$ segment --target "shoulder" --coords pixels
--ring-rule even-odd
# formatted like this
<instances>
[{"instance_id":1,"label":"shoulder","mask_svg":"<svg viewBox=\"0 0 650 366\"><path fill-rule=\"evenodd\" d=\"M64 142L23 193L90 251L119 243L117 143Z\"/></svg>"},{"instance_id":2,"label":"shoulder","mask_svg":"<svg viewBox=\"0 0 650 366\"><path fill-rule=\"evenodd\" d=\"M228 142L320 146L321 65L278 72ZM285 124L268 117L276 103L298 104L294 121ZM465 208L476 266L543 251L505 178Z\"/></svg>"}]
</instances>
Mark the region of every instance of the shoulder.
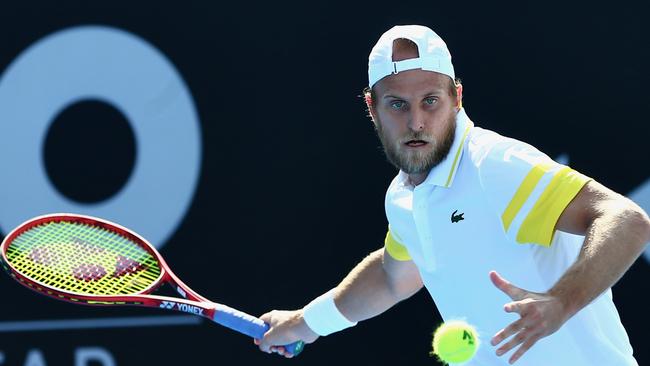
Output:
<instances>
[{"instance_id":1,"label":"shoulder","mask_svg":"<svg viewBox=\"0 0 650 366\"><path fill-rule=\"evenodd\" d=\"M397 196L401 196L403 194L408 192L408 190L405 186L405 182L407 181L407 175L400 170L397 175L393 178L388 187L386 191L386 202L390 201L393 197Z\"/></svg>"},{"instance_id":2,"label":"shoulder","mask_svg":"<svg viewBox=\"0 0 650 366\"><path fill-rule=\"evenodd\" d=\"M531 174L543 173L561 169L562 166L531 145L516 139L503 136L495 132L477 127L475 127L472 131L467 147L469 162L476 171L481 189L488 195L489 200L493 201L499 211L503 210L515 193Z\"/></svg>"},{"instance_id":3,"label":"shoulder","mask_svg":"<svg viewBox=\"0 0 650 366\"><path fill-rule=\"evenodd\" d=\"M544 245L550 245L558 218L566 207L581 189L590 179L567 166L558 163L530 144L511 138L505 137L491 131L475 127L467 148L471 162L477 171L480 185L483 192L496 213L501 219L504 230L509 238L519 243L534 243Z\"/></svg>"},{"instance_id":4,"label":"shoulder","mask_svg":"<svg viewBox=\"0 0 650 366\"><path fill-rule=\"evenodd\" d=\"M467 146L467 151L473 165L484 173L492 169L506 170L520 166L529 166L552 161L548 156L529 144L519 140L501 135L493 131L478 127L474 127L471 132Z\"/></svg>"}]
</instances>

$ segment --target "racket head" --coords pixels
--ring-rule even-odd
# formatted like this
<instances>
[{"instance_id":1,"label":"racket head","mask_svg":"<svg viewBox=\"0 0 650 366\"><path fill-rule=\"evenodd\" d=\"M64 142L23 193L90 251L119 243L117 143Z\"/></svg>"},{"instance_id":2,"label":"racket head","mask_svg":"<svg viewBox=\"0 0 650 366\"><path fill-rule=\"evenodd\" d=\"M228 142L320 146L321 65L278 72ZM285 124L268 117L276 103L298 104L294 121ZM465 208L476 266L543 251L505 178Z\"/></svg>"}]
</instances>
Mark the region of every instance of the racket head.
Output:
<instances>
[{"instance_id":1,"label":"racket head","mask_svg":"<svg viewBox=\"0 0 650 366\"><path fill-rule=\"evenodd\" d=\"M123 299L131 299L150 293L168 278L168 268L161 256L149 242L131 230L109 221L89 216L73 214L51 214L30 219L9 233L0 246L0 256L3 268L15 279L24 285L45 295L67 301L92 305L113 304Z\"/></svg>"}]
</instances>

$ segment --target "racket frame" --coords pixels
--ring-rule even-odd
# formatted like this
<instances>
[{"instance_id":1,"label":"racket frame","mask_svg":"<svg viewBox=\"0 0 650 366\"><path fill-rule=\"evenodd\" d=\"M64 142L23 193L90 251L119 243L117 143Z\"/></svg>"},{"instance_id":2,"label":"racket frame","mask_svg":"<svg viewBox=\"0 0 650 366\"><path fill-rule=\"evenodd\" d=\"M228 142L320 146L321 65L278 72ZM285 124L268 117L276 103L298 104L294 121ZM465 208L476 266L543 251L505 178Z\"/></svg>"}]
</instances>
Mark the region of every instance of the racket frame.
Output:
<instances>
[{"instance_id":1,"label":"racket frame","mask_svg":"<svg viewBox=\"0 0 650 366\"><path fill-rule=\"evenodd\" d=\"M126 305L159 308L184 312L202 316L222 325L254 338L260 339L269 328L268 324L255 317L222 304L212 302L197 293L181 281L171 270L167 263L151 243L136 233L118 224L102 219L90 216L67 213L55 213L36 217L26 221L10 232L0 246L0 264L11 276L24 286L49 297L73 303L94 306L105 306ZM73 222L91 225L95 225L123 236L132 241L150 254L158 261L161 273L149 286L142 290L128 295L86 295L53 288L41 282L25 276L10 263L6 255L7 248L18 236L30 229L39 225L59 221ZM150 294L164 284L170 285L183 297L179 298ZM285 346L286 350L294 355L298 355L303 350L304 344L301 340Z\"/></svg>"},{"instance_id":2,"label":"racket frame","mask_svg":"<svg viewBox=\"0 0 650 366\"><path fill-rule=\"evenodd\" d=\"M198 307L204 310L199 314L208 318L213 319L215 309L217 305L195 292L180 280L171 270L166 262L152 244L136 233L120 225L106 220L84 215L60 213L40 216L27 221L23 223L7 235L0 247L0 251L3 268L14 278L27 287L50 297L74 303L97 306L106 305L137 305L149 307L168 308L167 304L171 302L186 305L186 307ZM87 295L54 288L24 275L13 266L8 259L6 253L8 246L21 234L39 225L61 221L78 223L97 226L121 235L132 241L150 254L158 261L161 271L158 278L151 283L147 288L129 295ZM165 283L169 284L184 298L177 298L150 294Z\"/></svg>"}]
</instances>

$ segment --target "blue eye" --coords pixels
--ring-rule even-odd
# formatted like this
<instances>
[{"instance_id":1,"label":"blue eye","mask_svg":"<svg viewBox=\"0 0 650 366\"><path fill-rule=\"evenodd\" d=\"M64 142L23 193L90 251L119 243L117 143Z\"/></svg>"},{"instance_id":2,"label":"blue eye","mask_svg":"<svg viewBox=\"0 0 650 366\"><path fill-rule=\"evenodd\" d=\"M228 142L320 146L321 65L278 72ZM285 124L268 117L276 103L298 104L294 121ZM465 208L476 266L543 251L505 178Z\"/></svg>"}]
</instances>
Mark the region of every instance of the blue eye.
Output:
<instances>
[{"instance_id":1,"label":"blue eye","mask_svg":"<svg viewBox=\"0 0 650 366\"><path fill-rule=\"evenodd\" d=\"M402 101L392 101L390 104L391 108L394 109L401 109L403 108L405 103Z\"/></svg>"},{"instance_id":2,"label":"blue eye","mask_svg":"<svg viewBox=\"0 0 650 366\"><path fill-rule=\"evenodd\" d=\"M436 98L432 97L427 97L429 98L425 98L424 103L428 105L432 105L436 103Z\"/></svg>"}]
</instances>

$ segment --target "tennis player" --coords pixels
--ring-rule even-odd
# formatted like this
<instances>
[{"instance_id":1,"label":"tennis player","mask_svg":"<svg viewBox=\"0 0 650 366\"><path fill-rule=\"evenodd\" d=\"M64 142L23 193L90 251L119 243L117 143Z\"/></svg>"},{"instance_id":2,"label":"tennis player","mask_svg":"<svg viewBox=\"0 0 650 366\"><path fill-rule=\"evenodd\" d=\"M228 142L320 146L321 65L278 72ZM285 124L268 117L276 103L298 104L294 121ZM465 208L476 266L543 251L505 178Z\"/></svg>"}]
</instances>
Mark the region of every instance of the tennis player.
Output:
<instances>
[{"instance_id":1,"label":"tennis player","mask_svg":"<svg viewBox=\"0 0 650 366\"><path fill-rule=\"evenodd\" d=\"M369 87L365 93L367 106L388 159L400 170L385 194L385 209L389 225L384 246L361 261L337 286L296 311L272 311L260 317L272 326L263 339L254 341L262 351L279 353L291 358L280 345L302 340L308 343L380 314L424 287L430 292L444 320L460 318L476 326L480 334L488 335L470 365L503 365L519 360L521 365L637 365L627 335L615 307L610 289L640 255L650 240L650 220L645 212L631 201L569 167L560 164L526 143L475 126L462 107L462 86L456 77L447 46L437 34L424 26L397 26L383 34L369 55Z\"/></svg>"}]
</instances>

